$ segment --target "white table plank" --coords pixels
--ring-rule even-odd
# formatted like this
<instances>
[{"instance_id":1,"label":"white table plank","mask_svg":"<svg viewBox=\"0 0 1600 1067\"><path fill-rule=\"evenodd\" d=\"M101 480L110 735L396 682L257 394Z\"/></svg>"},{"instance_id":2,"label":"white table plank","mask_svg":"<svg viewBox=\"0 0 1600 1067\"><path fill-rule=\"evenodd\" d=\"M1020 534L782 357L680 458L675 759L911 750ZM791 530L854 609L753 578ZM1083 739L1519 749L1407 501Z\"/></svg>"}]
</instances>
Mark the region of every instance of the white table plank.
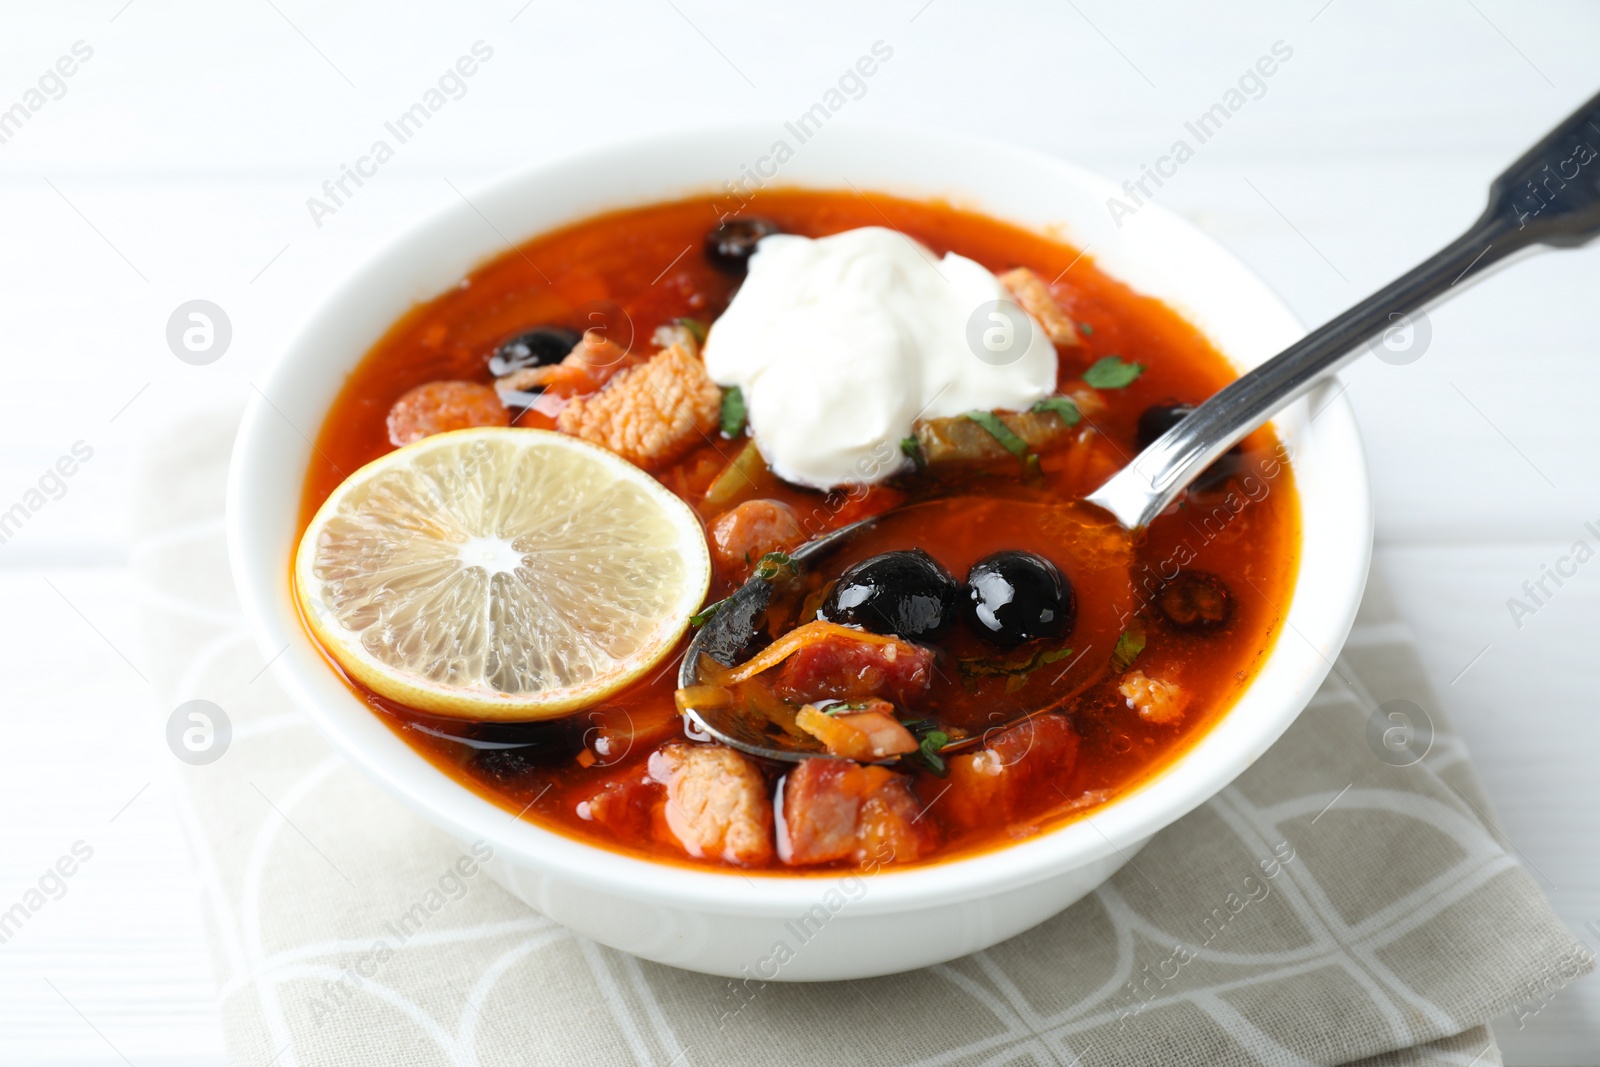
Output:
<instances>
[{"instance_id":1,"label":"white table plank","mask_svg":"<svg viewBox=\"0 0 1600 1067\"><path fill-rule=\"evenodd\" d=\"M6 751L0 788L0 909L9 909L75 846L92 852L71 877L45 885L48 902L0 946L0 1063L124 1063L217 1063L222 1053L216 998L187 848L181 837L168 778L174 760L163 741L165 712L155 707L138 673L144 660L131 576L125 568L0 572L0 602L8 606L0 630L7 689L5 712Z\"/></svg>"}]
</instances>

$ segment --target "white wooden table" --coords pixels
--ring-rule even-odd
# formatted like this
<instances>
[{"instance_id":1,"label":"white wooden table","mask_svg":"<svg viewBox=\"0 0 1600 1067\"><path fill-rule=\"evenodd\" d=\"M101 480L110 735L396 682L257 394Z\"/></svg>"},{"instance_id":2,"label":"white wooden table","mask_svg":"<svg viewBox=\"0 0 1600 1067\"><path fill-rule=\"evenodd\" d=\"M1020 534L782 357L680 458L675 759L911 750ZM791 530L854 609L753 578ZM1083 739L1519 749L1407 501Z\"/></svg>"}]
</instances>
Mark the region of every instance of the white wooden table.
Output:
<instances>
[{"instance_id":1,"label":"white wooden table","mask_svg":"<svg viewBox=\"0 0 1600 1067\"><path fill-rule=\"evenodd\" d=\"M1276 0L1212 11L1180 2L981 5L974 0L809 3L781 11L720 0L645 0L574 5L535 0L439 5L278 0L86 0L0 12L0 110L18 101L81 40L91 51L0 144L0 360L0 512L81 440L94 454L0 549L0 649L6 681L0 761L0 910L81 840L95 854L0 952L0 1063L211 1064L224 1062L206 951L166 781L170 760L146 682L125 514L138 444L191 409L244 401L253 379L313 301L390 232L495 171L595 141L727 118L782 120L803 112L876 40L895 50L848 118L938 126L991 136L1071 158L1115 179L1135 178L1280 40L1293 55L1157 194L1237 252L1313 323L1333 313L1437 247L1478 212L1487 179L1595 87L1600 11L1593 4L1497 0ZM1368 361L1347 375L1371 452L1378 513L1379 560L1419 637L1440 701L1467 738L1508 835L1573 931L1600 949L1600 661L1595 651L1600 562L1584 566L1518 627L1506 604L1600 519L1600 367L1594 330L1600 250L1546 255L1498 275L1432 317L1431 348L1407 366ZM494 58L335 215L314 224L305 204L479 39ZM1511 1063L1600 1063L1600 980L1566 990L1520 1030L1509 1019L1497 1028ZM221 304L234 324L230 351L209 367L180 363L163 339L168 314L194 297Z\"/></svg>"}]
</instances>

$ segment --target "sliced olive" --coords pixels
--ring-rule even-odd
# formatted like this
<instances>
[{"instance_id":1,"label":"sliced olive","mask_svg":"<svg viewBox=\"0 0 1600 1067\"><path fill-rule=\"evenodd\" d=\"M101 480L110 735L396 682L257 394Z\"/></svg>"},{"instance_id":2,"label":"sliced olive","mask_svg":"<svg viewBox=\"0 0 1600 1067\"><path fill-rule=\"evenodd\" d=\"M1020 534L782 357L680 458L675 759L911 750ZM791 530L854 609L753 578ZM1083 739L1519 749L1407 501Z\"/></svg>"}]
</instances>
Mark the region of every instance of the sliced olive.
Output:
<instances>
[{"instance_id":1,"label":"sliced olive","mask_svg":"<svg viewBox=\"0 0 1600 1067\"><path fill-rule=\"evenodd\" d=\"M912 640L926 640L943 630L955 613L959 589L952 575L928 553L918 549L885 553L856 563L842 574L822 604L820 614L825 620L848 625L858 625L874 633L889 634Z\"/></svg>"},{"instance_id":2,"label":"sliced olive","mask_svg":"<svg viewBox=\"0 0 1600 1067\"><path fill-rule=\"evenodd\" d=\"M777 224L764 218L753 217L726 221L709 232L705 239L705 254L712 265L729 274L742 275L746 272L749 258L754 254L761 238L781 232Z\"/></svg>"},{"instance_id":3,"label":"sliced olive","mask_svg":"<svg viewBox=\"0 0 1600 1067\"><path fill-rule=\"evenodd\" d=\"M967 578L967 621L977 632L997 644L1010 647L1035 638L1059 636L1069 631L1075 621L1076 603L1071 584L1051 561L1031 553L1012 550L995 553L973 564Z\"/></svg>"},{"instance_id":4,"label":"sliced olive","mask_svg":"<svg viewBox=\"0 0 1600 1067\"><path fill-rule=\"evenodd\" d=\"M1194 405L1170 401L1150 406L1140 414L1137 425L1137 443L1142 451L1196 410ZM1236 445L1197 477L1192 484L1194 488L1203 490L1213 488L1239 472L1242 466L1240 446Z\"/></svg>"},{"instance_id":5,"label":"sliced olive","mask_svg":"<svg viewBox=\"0 0 1600 1067\"><path fill-rule=\"evenodd\" d=\"M496 377L503 377L517 370L561 362L581 340L581 336L575 331L561 327L540 326L511 338L499 346L491 357L489 364L490 372Z\"/></svg>"},{"instance_id":6,"label":"sliced olive","mask_svg":"<svg viewBox=\"0 0 1600 1067\"><path fill-rule=\"evenodd\" d=\"M1222 627L1231 615L1231 596L1219 578L1206 572L1192 571L1183 573L1163 586L1157 596L1157 607L1169 623L1182 629L1194 631L1211 631Z\"/></svg>"}]
</instances>

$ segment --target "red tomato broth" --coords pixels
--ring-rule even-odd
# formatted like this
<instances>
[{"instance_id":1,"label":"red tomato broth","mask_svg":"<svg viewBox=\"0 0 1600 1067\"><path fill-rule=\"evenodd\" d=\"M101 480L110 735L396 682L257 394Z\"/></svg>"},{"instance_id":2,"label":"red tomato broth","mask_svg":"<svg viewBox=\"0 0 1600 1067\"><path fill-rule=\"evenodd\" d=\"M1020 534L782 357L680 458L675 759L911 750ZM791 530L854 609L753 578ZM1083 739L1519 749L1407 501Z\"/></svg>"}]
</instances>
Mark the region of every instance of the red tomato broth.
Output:
<instances>
[{"instance_id":1,"label":"red tomato broth","mask_svg":"<svg viewBox=\"0 0 1600 1067\"><path fill-rule=\"evenodd\" d=\"M962 655L1005 655L957 628L941 642L939 678L912 716L937 713L978 732L1008 714L1064 699L1081 742L1075 769L1061 796L1044 798L1026 817L966 832L941 824L945 843L919 866L998 847L1096 807L1147 782L1189 749L1232 704L1278 638L1298 566L1299 512L1287 452L1269 427L1250 435L1236 460L1246 476L1188 496L1145 532L1125 582L1075 564L1070 528L1004 520L1022 512L1049 514L1090 491L1137 452L1135 423L1146 406L1169 401L1200 402L1236 376L1223 356L1171 308L1108 277L1072 247L968 211L873 193L767 190L753 202L754 211L787 231L815 237L863 226L893 226L940 254L954 250L997 272L1025 265L1047 280L1072 321L1088 325L1081 349L1061 352L1060 387L1070 390L1093 361L1113 353L1147 368L1129 387L1101 392L1108 406L1083 421L1092 443L1042 455L1041 476L1032 482L992 471L821 493L771 480L757 495L792 505L812 536L914 499L927 501L887 520L825 561L826 573L890 548L923 547L960 579L972 561L998 549L1021 548L1050 557L1075 584L1079 621L1063 642L1074 654L1039 670L1012 694L993 682L965 690L952 664ZM700 254L702 238L719 220L718 201L708 197L613 212L543 235L478 267L461 284L407 312L353 369L319 431L302 501L301 529L344 476L392 449L384 420L393 402L416 385L441 378L491 383L487 358L505 338L533 325L602 326L613 339L646 348L652 330L681 316L714 321L738 287ZM405 742L461 784L524 819L591 844L664 862L726 870L648 834L624 841L576 811L609 778L635 775L660 741L681 736L673 700L678 656L649 679L571 719L536 727L542 754L510 774L505 761L451 738L466 735L491 744L504 728L439 719L401 706L346 680ZM1135 665L1151 674L1179 676L1192 699L1180 723L1146 723L1119 695L1107 659L1126 618L1177 568L1218 574L1232 593L1232 617L1220 632L1199 636L1184 633L1145 610L1148 645ZM703 492L745 442L716 439L655 474L709 522L728 508L705 505ZM937 823L943 779L917 770L916 791ZM791 868L775 861L754 874L836 873L841 864ZM514 425L553 429L553 420L529 410ZM727 595L735 579L718 574L707 600ZM1003 518L975 522L980 509ZM770 785L784 771L765 767Z\"/></svg>"}]
</instances>

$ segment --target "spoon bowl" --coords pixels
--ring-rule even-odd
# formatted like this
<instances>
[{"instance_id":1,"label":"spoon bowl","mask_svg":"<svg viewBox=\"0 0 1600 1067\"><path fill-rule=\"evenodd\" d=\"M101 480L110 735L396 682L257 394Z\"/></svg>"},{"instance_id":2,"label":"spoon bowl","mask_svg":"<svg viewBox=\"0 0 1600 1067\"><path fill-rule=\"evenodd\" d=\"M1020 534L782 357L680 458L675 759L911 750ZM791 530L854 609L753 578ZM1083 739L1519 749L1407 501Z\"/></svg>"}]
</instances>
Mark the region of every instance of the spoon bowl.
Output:
<instances>
[{"instance_id":1,"label":"spoon bowl","mask_svg":"<svg viewBox=\"0 0 1600 1067\"><path fill-rule=\"evenodd\" d=\"M768 626L768 613L838 552L867 532L889 522L914 521L917 510L948 502L938 499L920 502L847 525L809 542L788 555L784 566L760 569L711 611L691 641L680 666L679 687L686 690L706 684L708 662L727 669L748 660L758 637ZM698 703L683 707L691 736L701 740L715 740L755 756L783 761L833 757L818 740L794 725L794 710L774 705L757 708L735 700L727 703ZM1077 501L1049 505L1052 523L1063 541L1082 543L1082 553L1103 559L1120 557L1131 564L1134 536L1100 507ZM990 720L980 729L957 732L937 752L952 753L979 746L988 735L1059 707L1095 680L1097 676L1081 677L1053 693L1046 704ZM1069 671L1090 648L1084 647L1067 667Z\"/></svg>"}]
</instances>

